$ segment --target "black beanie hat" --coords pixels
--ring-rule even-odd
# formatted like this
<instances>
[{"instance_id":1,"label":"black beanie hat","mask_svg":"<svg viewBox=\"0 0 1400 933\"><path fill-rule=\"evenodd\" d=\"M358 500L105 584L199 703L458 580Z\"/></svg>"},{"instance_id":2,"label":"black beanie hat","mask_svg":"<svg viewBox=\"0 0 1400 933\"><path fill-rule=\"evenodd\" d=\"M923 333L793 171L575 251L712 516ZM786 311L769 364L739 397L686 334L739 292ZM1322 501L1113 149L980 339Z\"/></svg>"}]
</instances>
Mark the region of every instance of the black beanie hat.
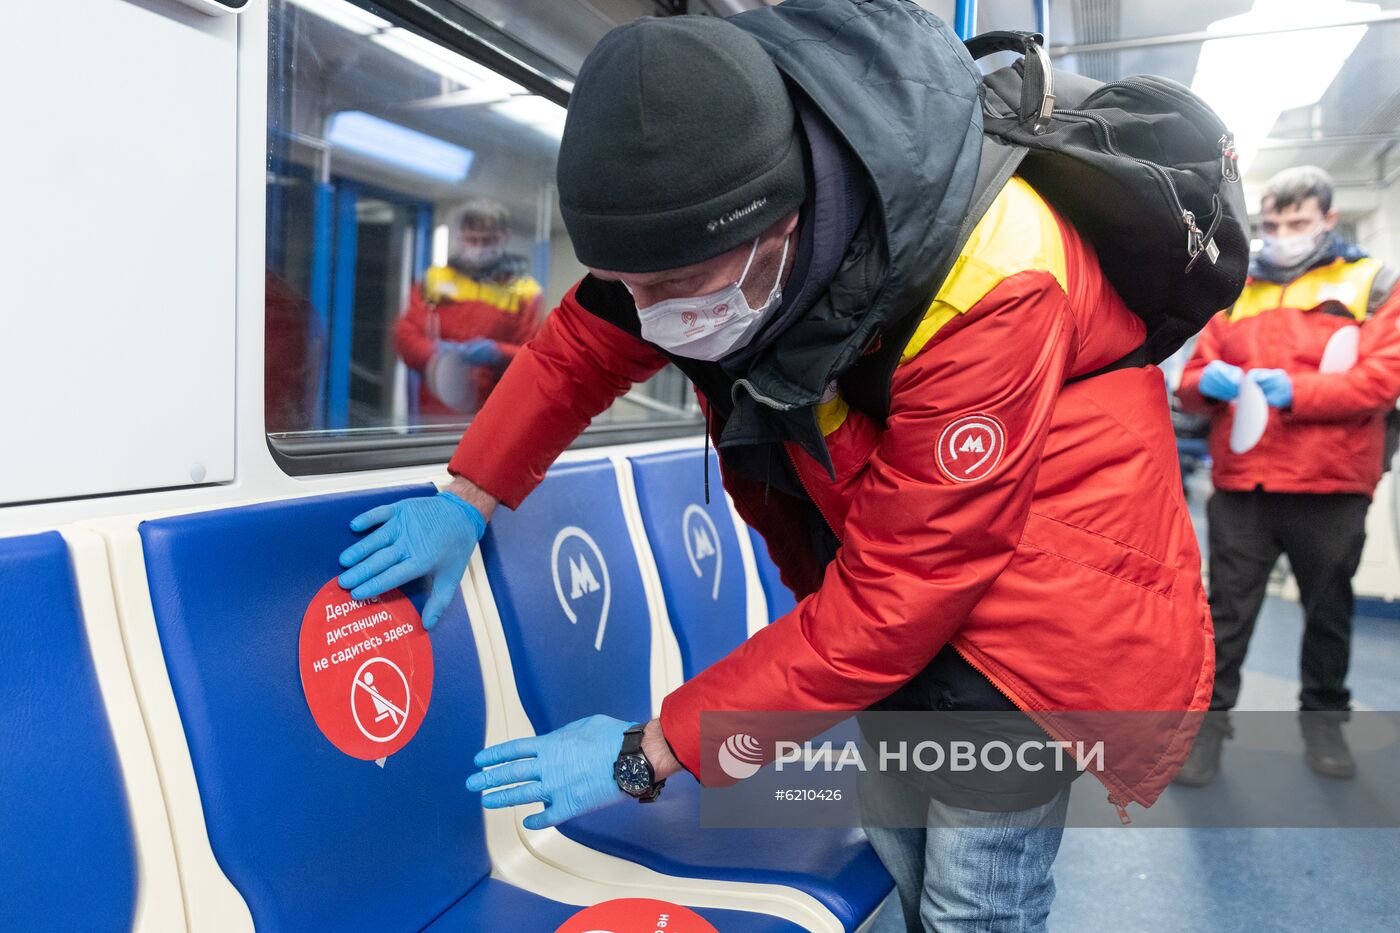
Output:
<instances>
[{"instance_id":1,"label":"black beanie hat","mask_svg":"<svg viewBox=\"0 0 1400 933\"><path fill-rule=\"evenodd\" d=\"M590 267L623 272L654 272L702 262L745 243L800 206L805 194L805 173L795 111L779 71L755 38L731 23L711 17L646 18L608 32L583 63L570 103L558 158L558 184L561 212L579 261Z\"/></svg>"}]
</instances>

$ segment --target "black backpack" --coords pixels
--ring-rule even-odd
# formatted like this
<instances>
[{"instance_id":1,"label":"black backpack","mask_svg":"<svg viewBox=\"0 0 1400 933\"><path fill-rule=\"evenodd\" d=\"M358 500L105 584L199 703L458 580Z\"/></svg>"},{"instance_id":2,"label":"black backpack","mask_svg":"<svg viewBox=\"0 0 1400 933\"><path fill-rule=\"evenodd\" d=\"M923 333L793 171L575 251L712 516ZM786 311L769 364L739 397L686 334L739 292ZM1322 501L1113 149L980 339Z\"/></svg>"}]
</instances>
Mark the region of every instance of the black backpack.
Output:
<instances>
[{"instance_id":1,"label":"black backpack","mask_svg":"<svg viewBox=\"0 0 1400 933\"><path fill-rule=\"evenodd\" d=\"M1138 356L1138 365L1165 360L1217 312L1233 304L1244 286L1249 262L1248 220L1230 132L1206 103L1185 87L1167 78L1142 75L1105 83L1051 68L1039 34L995 31L966 41L974 60L998 51L1021 52L1021 60L984 78L984 129L991 154L983 160L1000 169L986 178L987 187L974 197L974 217L978 219L1013 171L1022 177L1093 245L1105 274L1128 306L1147 323L1148 338Z\"/></svg>"},{"instance_id":2,"label":"black backpack","mask_svg":"<svg viewBox=\"0 0 1400 933\"><path fill-rule=\"evenodd\" d=\"M1234 304L1245 283L1249 261L1248 217L1233 151L1233 137L1209 106L1183 85L1159 76L1135 76L1107 84L1051 67L1039 33L989 32L965 42L974 60L999 51L1020 52L1022 59L983 78L984 145L973 197L953 254L958 255L978 223L1012 175L1020 175L1093 245L1105 275L1129 308L1148 325L1145 343L1119 360L1069 381L1078 381L1122 368L1162 362L1202 328L1215 313ZM922 307L893 325L877 345L840 378L842 392L853 406L882 422L888 413L890 379L905 345L924 314Z\"/></svg>"}]
</instances>

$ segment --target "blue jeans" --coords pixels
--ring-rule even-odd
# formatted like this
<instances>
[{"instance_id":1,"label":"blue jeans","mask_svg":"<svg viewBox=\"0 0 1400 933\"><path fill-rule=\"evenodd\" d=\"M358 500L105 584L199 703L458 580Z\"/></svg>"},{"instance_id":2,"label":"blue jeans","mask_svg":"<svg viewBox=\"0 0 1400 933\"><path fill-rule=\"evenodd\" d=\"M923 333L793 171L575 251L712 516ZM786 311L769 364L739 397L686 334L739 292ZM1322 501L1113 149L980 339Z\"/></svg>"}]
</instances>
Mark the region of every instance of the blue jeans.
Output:
<instances>
[{"instance_id":1,"label":"blue jeans","mask_svg":"<svg viewBox=\"0 0 1400 933\"><path fill-rule=\"evenodd\" d=\"M894 933L901 930L940 933L1038 933L1044 931L1056 888L1050 871L1060 845L1070 790L1068 785L1045 805L1019 811L996 813L952 807L929 798L926 827L896 828L867 825L866 835L895 882L898 904L889 903L870 933Z\"/></svg>"}]
</instances>

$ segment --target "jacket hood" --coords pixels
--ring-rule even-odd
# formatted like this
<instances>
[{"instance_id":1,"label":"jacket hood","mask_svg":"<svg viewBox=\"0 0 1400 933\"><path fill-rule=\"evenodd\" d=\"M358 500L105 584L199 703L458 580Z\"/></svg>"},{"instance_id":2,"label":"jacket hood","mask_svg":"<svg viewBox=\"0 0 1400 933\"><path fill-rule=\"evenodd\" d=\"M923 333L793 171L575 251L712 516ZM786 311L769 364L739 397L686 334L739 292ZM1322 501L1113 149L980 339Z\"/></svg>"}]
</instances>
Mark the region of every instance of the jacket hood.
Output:
<instances>
[{"instance_id":1,"label":"jacket hood","mask_svg":"<svg viewBox=\"0 0 1400 933\"><path fill-rule=\"evenodd\" d=\"M867 216L825 295L757 358L735 388L735 403L742 408L741 387L769 408L785 411L817 404L828 384L852 365L887 326L928 303L952 263L959 229L972 198L982 147L981 75L957 36L935 15L903 0L792 0L739 15L729 21L757 37L782 73L832 125L868 175L873 192Z\"/></svg>"}]
</instances>

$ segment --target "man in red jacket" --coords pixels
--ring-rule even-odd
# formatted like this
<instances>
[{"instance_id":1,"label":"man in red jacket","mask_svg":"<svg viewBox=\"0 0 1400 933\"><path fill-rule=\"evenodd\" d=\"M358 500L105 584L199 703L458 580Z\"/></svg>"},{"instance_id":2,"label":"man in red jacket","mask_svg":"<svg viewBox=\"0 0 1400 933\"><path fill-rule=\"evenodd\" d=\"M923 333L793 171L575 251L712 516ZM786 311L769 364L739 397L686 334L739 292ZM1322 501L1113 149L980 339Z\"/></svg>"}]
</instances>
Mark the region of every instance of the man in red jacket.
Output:
<instances>
[{"instance_id":1,"label":"man in red jacket","mask_svg":"<svg viewBox=\"0 0 1400 933\"><path fill-rule=\"evenodd\" d=\"M467 787L487 791L485 807L547 803L523 822L534 830L625 798L650 799L675 772L714 773L699 735L702 711L996 709L1039 722L1058 711L1167 711L1172 722L1129 756L1094 769L1114 805L1151 804L1182 762L1213 677L1210 630L1194 535L1185 510L1162 377L1155 367L1127 367L1076 382L1139 347L1146 329L1104 279L1092 249L1025 181L1011 180L957 252L981 153L979 73L947 26L912 4L878 0L859 5L806 0L721 20L696 16L641 21L605 36L582 67L571 101L557 169L561 208L579 259L590 269L512 364L451 460L452 484L436 497L408 499L355 518L352 529L372 532L341 555L342 583L358 598L428 575L425 626L441 615L495 506L516 507L542 479L550 463L617 396L673 361L695 382L736 508L762 535L799 605L665 698L659 718L637 726L600 716L482 751ZM940 799L960 829L867 832L894 877L909 927L1042 930L1054 890L1050 877L1073 773L1048 787L1022 788L1008 814ZM913 325L890 347L882 338L897 320ZM873 415L866 399L884 390L888 414Z\"/></svg>"},{"instance_id":2,"label":"man in red jacket","mask_svg":"<svg viewBox=\"0 0 1400 933\"><path fill-rule=\"evenodd\" d=\"M1208 505L1211 609L1215 625L1217 668L1210 709L1223 712L1234 708L1240 688L1240 669L1273 565L1286 552L1301 593L1306 620L1301 655L1301 722L1308 764L1321 775L1351 778L1356 769L1340 728L1351 699L1345 682L1349 664L1353 603L1351 581L1362 554L1367 509L1383 468L1387 417L1400 393L1400 305L1396 274L1337 236L1332 181L1321 169L1301 166L1274 177L1260 203L1264 247L1235 306L1211 319L1184 371L1177 395L1186 409L1210 414L1214 493ZM1209 717L1177 782L1197 786L1210 782L1218 768L1221 746L1230 729L1227 715ZM1235 429L1236 401L1246 379L1258 387L1267 403L1267 427L1251 448Z\"/></svg>"},{"instance_id":3,"label":"man in red jacket","mask_svg":"<svg viewBox=\"0 0 1400 933\"><path fill-rule=\"evenodd\" d=\"M408 306L395 327L396 346L406 365L420 374L419 418L457 420L478 410L520 348L540 327L541 285L526 273L523 261L505 251L510 236L508 211L498 202L476 198L465 206L460 217L459 241L447 266L429 267L423 281L414 285Z\"/></svg>"}]
</instances>

